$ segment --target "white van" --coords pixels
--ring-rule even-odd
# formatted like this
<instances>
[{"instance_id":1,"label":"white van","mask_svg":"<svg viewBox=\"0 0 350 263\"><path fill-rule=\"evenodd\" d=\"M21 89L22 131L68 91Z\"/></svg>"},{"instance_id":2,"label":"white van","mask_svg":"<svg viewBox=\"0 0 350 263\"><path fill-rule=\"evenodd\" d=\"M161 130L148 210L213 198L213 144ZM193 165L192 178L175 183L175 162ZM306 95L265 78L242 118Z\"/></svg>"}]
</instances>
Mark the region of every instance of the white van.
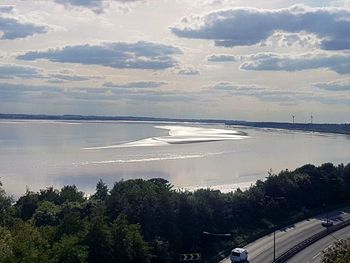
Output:
<instances>
[{"instance_id":1,"label":"white van","mask_svg":"<svg viewBox=\"0 0 350 263\"><path fill-rule=\"evenodd\" d=\"M230 258L232 263L237 262L246 262L248 259L248 251L246 249L240 248L236 248L231 251L231 255Z\"/></svg>"}]
</instances>

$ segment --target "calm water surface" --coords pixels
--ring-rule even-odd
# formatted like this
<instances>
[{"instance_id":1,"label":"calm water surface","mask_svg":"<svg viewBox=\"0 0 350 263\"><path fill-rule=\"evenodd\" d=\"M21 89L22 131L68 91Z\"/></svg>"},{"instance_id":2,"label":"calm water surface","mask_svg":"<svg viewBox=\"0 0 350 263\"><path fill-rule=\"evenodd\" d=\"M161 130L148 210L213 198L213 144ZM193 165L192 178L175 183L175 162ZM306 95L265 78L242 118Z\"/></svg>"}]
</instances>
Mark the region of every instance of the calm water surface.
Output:
<instances>
[{"instance_id":1,"label":"calm water surface","mask_svg":"<svg viewBox=\"0 0 350 263\"><path fill-rule=\"evenodd\" d=\"M191 189L210 186L226 191L239 187L245 187L259 179L264 179L271 168L275 173L287 168L292 169L307 163L320 164L324 162L345 163L350 162L350 137L343 135L322 134L238 127L226 127L222 125L175 123L168 124L162 123L98 122L20 121L0 120L0 176L6 190L15 195L22 194L28 186L32 191L51 185L58 187L67 184L75 184L84 191L91 192L100 178L109 184L122 179L163 177L168 180L177 187Z\"/></svg>"}]
</instances>

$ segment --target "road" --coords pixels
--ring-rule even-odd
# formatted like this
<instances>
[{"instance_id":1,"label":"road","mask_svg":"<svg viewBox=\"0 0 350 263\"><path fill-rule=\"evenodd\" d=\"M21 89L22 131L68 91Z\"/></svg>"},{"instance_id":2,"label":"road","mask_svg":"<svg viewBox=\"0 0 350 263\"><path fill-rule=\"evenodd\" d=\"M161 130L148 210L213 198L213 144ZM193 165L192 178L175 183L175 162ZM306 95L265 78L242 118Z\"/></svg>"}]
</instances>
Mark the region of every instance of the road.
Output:
<instances>
[{"instance_id":1,"label":"road","mask_svg":"<svg viewBox=\"0 0 350 263\"><path fill-rule=\"evenodd\" d=\"M296 245L307 238L319 232L324 229L320 222L321 219L325 219L327 215L323 214L303 221L291 226L287 227L276 232L276 257L277 257L287 250ZM251 243L244 247L248 251L249 255L249 263L271 263L273 260L273 233L263 237ZM348 208L339 210L329 213L329 217L335 224L342 221L346 219L350 219L350 207ZM228 263L231 261L227 258L223 260L222 259L221 263ZM305 261L299 261L300 263Z\"/></svg>"},{"instance_id":2,"label":"road","mask_svg":"<svg viewBox=\"0 0 350 263\"><path fill-rule=\"evenodd\" d=\"M350 236L350 226L348 226L330 235L329 235L313 244L300 252L289 260L286 262L291 263L320 263L322 258L322 251L333 245L336 240L349 238Z\"/></svg>"}]
</instances>

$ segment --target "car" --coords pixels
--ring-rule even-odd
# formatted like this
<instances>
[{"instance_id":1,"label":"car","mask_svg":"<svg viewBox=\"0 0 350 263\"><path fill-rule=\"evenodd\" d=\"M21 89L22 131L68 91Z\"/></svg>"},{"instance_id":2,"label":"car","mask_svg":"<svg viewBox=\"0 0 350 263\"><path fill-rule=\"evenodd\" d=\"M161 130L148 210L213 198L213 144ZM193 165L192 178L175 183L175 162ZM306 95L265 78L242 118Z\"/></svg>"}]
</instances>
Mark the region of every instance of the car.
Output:
<instances>
[{"instance_id":1,"label":"car","mask_svg":"<svg viewBox=\"0 0 350 263\"><path fill-rule=\"evenodd\" d=\"M328 219L325 220L321 220L321 225L325 227L328 227L333 226L334 223L332 223L334 222Z\"/></svg>"},{"instance_id":2,"label":"car","mask_svg":"<svg viewBox=\"0 0 350 263\"><path fill-rule=\"evenodd\" d=\"M239 262L247 262L248 258L248 251L246 249L240 248L236 248L231 251L231 255L230 258L232 263Z\"/></svg>"}]
</instances>

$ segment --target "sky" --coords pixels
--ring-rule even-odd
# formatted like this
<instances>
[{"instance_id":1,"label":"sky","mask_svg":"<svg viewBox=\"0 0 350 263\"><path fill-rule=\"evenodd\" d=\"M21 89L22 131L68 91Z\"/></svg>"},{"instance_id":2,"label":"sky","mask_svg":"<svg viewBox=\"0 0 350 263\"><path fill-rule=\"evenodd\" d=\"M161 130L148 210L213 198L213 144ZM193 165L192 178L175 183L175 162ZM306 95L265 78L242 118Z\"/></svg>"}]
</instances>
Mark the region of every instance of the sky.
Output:
<instances>
[{"instance_id":1,"label":"sky","mask_svg":"<svg viewBox=\"0 0 350 263\"><path fill-rule=\"evenodd\" d=\"M315 122L326 122L339 123L350 122L350 0L312 0L306 1L282 0L60 0L0 0L0 113L59 114L145 116L179 118L205 118L259 121L278 121L291 122L294 114L296 122L309 122L312 114Z\"/></svg>"}]
</instances>

